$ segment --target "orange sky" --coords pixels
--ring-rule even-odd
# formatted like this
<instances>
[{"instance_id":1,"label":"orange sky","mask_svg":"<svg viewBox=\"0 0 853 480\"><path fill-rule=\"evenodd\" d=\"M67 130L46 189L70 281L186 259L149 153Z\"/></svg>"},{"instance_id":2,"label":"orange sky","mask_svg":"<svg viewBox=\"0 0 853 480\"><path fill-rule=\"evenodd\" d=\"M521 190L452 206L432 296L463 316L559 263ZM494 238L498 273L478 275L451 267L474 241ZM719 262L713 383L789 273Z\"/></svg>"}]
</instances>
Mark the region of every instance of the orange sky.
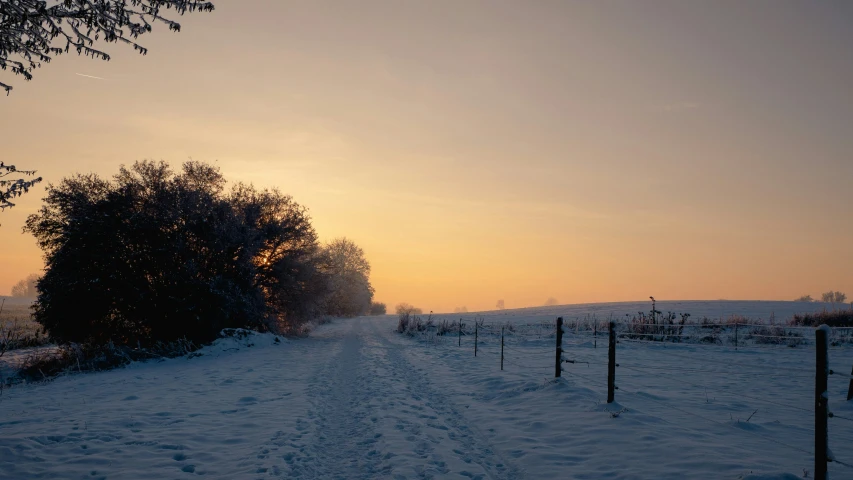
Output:
<instances>
[{"instance_id":1,"label":"orange sky","mask_svg":"<svg viewBox=\"0 0 853 480\"><path fill-rule=\"evenodd\" d=\"M393 305L402 300L433 311L492 309L499 298L510 308L543 304L551 296L564 303L647 299L787 299L834 289L853 294L853 223L849 219L853 196L853 53L853 7L845 3L810 5L794 2L687 2L437 1L282 2L218 0L215 13L187 16L179 35L160 28L140 42L151 49L144 58L121 46L109 45L110 63L63 55L36 72L32 83L0 71L0 80L16 88L0 101L1 159L56 181L78 170L112 175L120 164L142 159L216 161L228 178L278 187L309 207L321 239L347 236L363 247L372 265L377 300ZM32 237L19 233L25 217L39 208L41 186L0 216L0 293L43 265Z\"/></svg>"}]
</instances>

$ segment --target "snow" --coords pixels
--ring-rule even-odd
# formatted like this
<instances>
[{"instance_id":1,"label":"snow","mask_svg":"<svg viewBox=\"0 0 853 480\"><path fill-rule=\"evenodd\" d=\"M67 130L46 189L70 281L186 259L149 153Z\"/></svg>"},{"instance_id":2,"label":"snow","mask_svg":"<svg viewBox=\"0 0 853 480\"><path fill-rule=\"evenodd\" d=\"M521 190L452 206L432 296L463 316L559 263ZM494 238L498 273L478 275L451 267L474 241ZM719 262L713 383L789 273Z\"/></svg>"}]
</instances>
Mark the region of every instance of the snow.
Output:
<instances>
[{"instance_id":1,"label":"snow","mask_svg":"<svg viewBox=\"0 0 853 480\"><path fill-rule=\"evenodd\" d=\"M789 480L814 470L814 346L745 348L619 340L617 351L616 402L606 405L607 340L566 333L563 357L585 363L564 363L562 378L554 379L555 339L546 331L513 334L505 338L505 365L500 371L500 332L479 331L478 357L473 356L473 335L443 337L397 335L395 318L386 316L337 321L317 328L308 338L286 339L257 334L225 338L200 351L201 356L143 363L108 372L68 375L46 383L13 386L0 395L0 479L59 478L120 479L233 478L371 479L375 478L586 479L696 479ZM829 441L834 452L853 452L853 420L853 402L845 401L849 376L829 376L829 406L837 416L829 419ZM828 349L833 365L853 365L853 348L839 346ZM536 311L500 312L499 322L523 322L549 314ZM830 478L853 478L850 467L830 462Z\"/></svg>"},{"instance_id":2,"label":"snow","mask_svg":"<svg viewBox=\"0 0 853 480\"><path fill-rule=\"evenodd\" d=\"M726 320L734 316L739 316L770 323L771 317L778 323L785 322L796 314L814 313L826 310L853 308L848 304L833 304L818 302L767 301L730 301L726 300L708 301L675 301L657 300L656 309L661 312L691 313L690 322L698 322L704 317L717 320ZM643 302L617 302L548 306L510 310L498 310L476 313L490 321L507 317L515 320L536 321L553 321L555 317L562 316L565 320L596 317L600 322L612 318L616 320L642 312L648 315L652 305L650 300ZM475 312L463 314L442 314L441 317L457 319L462 316L470 318Z\"/></svg>"}]
</instances>

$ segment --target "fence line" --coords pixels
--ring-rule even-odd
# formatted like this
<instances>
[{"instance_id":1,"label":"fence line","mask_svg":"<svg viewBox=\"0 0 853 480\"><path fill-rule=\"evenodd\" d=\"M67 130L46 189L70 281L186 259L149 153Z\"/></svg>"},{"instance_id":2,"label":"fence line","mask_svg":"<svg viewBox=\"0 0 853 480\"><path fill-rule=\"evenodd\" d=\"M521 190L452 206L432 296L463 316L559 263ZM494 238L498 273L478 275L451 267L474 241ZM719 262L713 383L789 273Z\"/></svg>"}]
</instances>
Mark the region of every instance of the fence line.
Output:
<instances>
[{"instance_id":1,"label":"fence line","mask_svg":"<svg viewBox=\"0 0 853 480\"><path fill-rule=\"evenodd\" d=\"M632 324L611 322L608 334L608 360L604 361L605 350L602 343L601 356L592 354L592 346L597 350L598 337L605 337L604 331L599 332L599 324L583 329L577 324L564 324L559 317L556 323L525 325L488 325L478 322L473 329L480 337L492 339L481 343L476 333L473 339L475 350L479 345L484 353L498 354L482 348L496 348L497 334L500 329L501 362L521 369L545 373L556 349L556 378L563 372L600 388L608 388L608 403L614 402L614 391L643 398L680 412L712 423L737 428L732 423L719 421L668 403L652 395L634 390L640 377L657 381L670 382L705 391L706 402L710 404L708 386L689 380L689 375L702 376L705 381L709 375L731 377L745 381L755 378L790 379L802 383L804 379L817 379L816 407L808 408L739 392L731 392L726 385L710 392L714 399L718 397L756 402L765 407L780 408L815 414L815 449L810 451L751 430L738 428L739 431L794 450L815 456L815 480L825 480L828 463L852 467L834 458L827 448L826 420L837 419L843 422L853 422L853 418L834 414L827 408L828 398L825 385L830 375L850 383L853 392L853 375L830 370L825 357L831 346L853 345L853 327L819 328L814 340L795 332L817 329L812 327L756 324L642 324L639 331L631 331ZM673 352L676 347L690 349L699 346L737 355L749 355L749 350L758 348L807 347L804 351L816 351L817 371L793 366L769 366L765 368L738 362L724 361L697 353ZM655 351L667 358L685 359L691 362L676 366L619 364L615 363L616 342L630 344L629 353L638 349ZM449 331L450 335L458 334L460 347L463 335L470 336L461 324L457 331ZM627 380L628 390L614 383L618 366L619 372L618 378ZM690 368L697 363L719 365L723 368ZM585 365L590 374L564 364ZM598 377L602 366L608 367L606 378ZM556 337L556 345L543 345L542 341L553 342ZM821 348L825 353L821 371ZM694 333L683 333L688 328L696 329ZM708 338L713 339L713 345L702 341ZM746 421L760 411L756 409Z\"/></svg>"}]
</instances>

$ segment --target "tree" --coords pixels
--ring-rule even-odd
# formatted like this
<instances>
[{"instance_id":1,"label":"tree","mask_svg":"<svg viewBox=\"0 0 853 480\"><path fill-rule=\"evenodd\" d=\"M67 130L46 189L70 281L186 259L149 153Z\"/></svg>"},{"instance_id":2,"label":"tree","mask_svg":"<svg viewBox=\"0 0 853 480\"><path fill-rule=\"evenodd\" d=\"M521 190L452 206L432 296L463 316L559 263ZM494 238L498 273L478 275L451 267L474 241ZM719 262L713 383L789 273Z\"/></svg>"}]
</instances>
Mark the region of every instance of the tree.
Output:
<instances>
[{"instance_id":1,"label":"tree","mask_svg":"<svg viewBox=\"0 0 853 480\"><path fill-rule=\"evenodd\" d=\"M549 297L545 302L544 305L547 306L553 306L558 305L558 301L557 299L553 297Z\"/></svg>"},{"instance_id":2,"label":"tree","mask_svg":"<svg viewBox=\"0 0 853 480\"><path fill-rule=\"evenodd\" d=\"M822 294L822 301L826 303L831 303L834 309L836 303L844 304L847 298L846 294L839 291L829 291Z\"/></svg>"},{"instance_id":3,"label":"tree","mask_svg":"<svg viewBox=\"0 0 853 480\"><path fill-rule=\"evenodd\" d=\"M385 303L377 302L372 302L369 311L369 315L377 316L380 315L385 315L387 312L387 308Z\"/></svg>"},{"instance_id":4,"label":"tree","mask_svg":"<svg viewBox=\"0 0 853 480\"><path fill-rule=\"evenodd\" d=\"M12 297L27 298L36 298L38 293L36 286L40 276L37 274L30 274L30 275L16 283L11 290Z\"/></svg>"},{"instance_id":5,"label":"tree","mask_svg":"<svg viewBox=\"0 0 853 480\"><path fill-rule=\"evenodd\" d=\"M467 313L468 311L467 306L463 306L461 307L457 307L454 309L454 313Z\"/></svg>"},{"instance_id":6,"label":"tree","mask_svg":"<svg viewBox=\"0 0 853 480\"><path fill-rule=\"evenodd\" d=\"M41 177L26 179L23 177L35 177L36 170L19 170L13 165L7 165L0 161L0 211L16 206L11 200L28 192L31 187L42 181Z\"/></svg>"},{"instance_id":7,"label":"tree","mask_svg":"<svg viewBox=\"0 0 853 480\"><path fill-rule=\"evenodd\" d=\"M364 251L352 241L345 238L338 238L328 243L323 249L326 263L325 271L329 278L330 284L330 292L326 300L326 314L335 316L350 317L364 314L370 309L374 291L369 281L370 265L364 255Z\"/></svg>"},{"instance_id":8,"label":"tree","mask_svg":"<svg viewBox=\"0 0 853 480\"><path fill-rule=\"evenodd\" d=\"M499 299L496 304L496 308L499 310L501 310L505 309L505 304L503 299Z\"/></svg>"},{"instance_id":9,"label":"tree","mask_svg":"<svg viewBox=\"0 0 853 480\"><path fill-rule=\"evenodd\" d=\"M239 183L233 187L228 200L237 213L241 225L249 230L245 253L250 256L256 272L256 285L261 291L267 307L267 314L271 329L287 332L296 332L307 321L323 313L324 300L330 292L329 279L326 273L326 259L310 220L307 209L296 203L291 197L276 190L257 191L253 186Z\"/></svg>"},{"instance_id":10,"label":"tree","mask_svg":"<svg viewBox=\"0 0 853 480\"><path fill-rule=\"evenodd\" d=\"M421 315L423 312L421 308L418 308L404 302L402 302L395 307L395 311L397 315L403 316L408 315Z\"/></svg>"},{"instance_id":11,"label":"tree","mask_svg":"<svg viewBox=\"0 0 853 480\"><path fill-rule=\"evenodd\" d=\"M800 297L794 300L794 301L799 302L812 302L814 301L811 295L804 295Z\"/></svg>"},{"instance_id":12,"label":"tree","mask_svg":"<svg viewBox=\"0 0 853 480\"><path fill-rule=\"evenodd\" d=\"M46 270L38 285L38 298L34 308L34 319L49 331L54 339L61 341L150 345L156 342L186 338L195 341L213 340L222 328L239 327L263 330L292 328L313 312L310 307L318 304L327 283L315 263L319 246L306 211L289 197L274 191L258 191L250 186L238 185L227 195L224 178L215 167L196 162L185 163L180 173L172 172L166 163L138 162L129 168L123 167L110 181L93 174L78 174L49 187L42 209L27 219L25 230L33 234L44 253Z\"/></svg>"},{"instance_id":13,"label":"tree","mask_svg":"<svg viewBox=\"0 0 853 480\"><path fill-rule=\"evenodd\" d=\"M33 71L44 63L49 63L54 56L74 50L80 55L90 56L95 59L110 60L109 54L94 47L96 40L128 44L144 56L148 50L136 42L139 36L151 31L157 22L164 24L172 31L178 32L182 28L179 23L164 17L165 11L170 10L179 15L189 12L209 12L214 10L214 6L210 1L196 0L60 0L49 6L46 0L1 0L0 5L0 68L22 76L27 80L31 80ZM0 83L0 87L10 93L12 86ZM59 46L55 45L55 39L59 39Z\"/></svg>"}]
</instances>

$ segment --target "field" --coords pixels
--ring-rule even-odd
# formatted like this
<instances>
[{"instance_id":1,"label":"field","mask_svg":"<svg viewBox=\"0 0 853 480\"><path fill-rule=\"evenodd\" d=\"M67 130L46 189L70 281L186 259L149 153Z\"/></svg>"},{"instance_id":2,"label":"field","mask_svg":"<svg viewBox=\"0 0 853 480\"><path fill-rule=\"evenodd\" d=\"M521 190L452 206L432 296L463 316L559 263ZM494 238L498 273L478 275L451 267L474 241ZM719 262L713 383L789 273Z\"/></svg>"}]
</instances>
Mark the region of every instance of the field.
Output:
<instances>
[{"instance_id":1,"label":"field","mask_svg":"<svg viewBox=\"0 0 853 480\"><path fill-rule=\"evenodd\" d=\"M16 341L9 343L9 349L13 349L43 343L39 340L41 327L32 320L29 302L26 303L20 302L11 303L8 299L0 312L0 342L9 339L16 339Z\"/></svg>"},{"instance_id":2,"label":"field","mask_svg":"<svg viewBox=\"0 0 853 480\"><path fill-rule=\"evenodd\" d=\"M621 337L616 347L617 362L615 403L606 404L607 338L580 327L576 320L649 310L646 304L612 304L600 308L558 307L463 315L463 334L425 330L411 335L397 334L397 317L387 316L341 320L317 327L309 338L288 340L266 335L224 339L200 351L201 356L135 364L127 368L101 373L68 375L46 383L12 386L0 395L0 478L189 478L201 475L214 478L399 479L409 478L578 479L794 479L812 475L814 463L814 328L799 329L803 342L792 345L744 341L738 345L646 340ZM846 401L849 375L829 376L829 445L840 461L829 463L830 478L853 478L853 402ZM764 302L706 302L707 313L694 313L692 318L773 315L780 323L802 306ZM563 376L554 379L555 337L551 324L558 313L577 327L564 335ZM853 349L845 342L829 348L830 368L847 373L853 365ZM458 315L432 316L436 324L460 319ZM504 328L504 365L501 371L500 327ZM474 357L475 336L468 330L480 316Z\"/></svg>"},{"instance_id":3,"label":"field","mask_svg":"<svg viewBox=\"0 0 853 480\"><path fill-rule=\"evenodd\" d=\"M17 303L13 304L7 302L0 312L0 328L4 331L16 327L21 330L23 335L32 337L39 328L38 324L31 320L31 314L29 305Z\"/></svg>"}]
</instances>

